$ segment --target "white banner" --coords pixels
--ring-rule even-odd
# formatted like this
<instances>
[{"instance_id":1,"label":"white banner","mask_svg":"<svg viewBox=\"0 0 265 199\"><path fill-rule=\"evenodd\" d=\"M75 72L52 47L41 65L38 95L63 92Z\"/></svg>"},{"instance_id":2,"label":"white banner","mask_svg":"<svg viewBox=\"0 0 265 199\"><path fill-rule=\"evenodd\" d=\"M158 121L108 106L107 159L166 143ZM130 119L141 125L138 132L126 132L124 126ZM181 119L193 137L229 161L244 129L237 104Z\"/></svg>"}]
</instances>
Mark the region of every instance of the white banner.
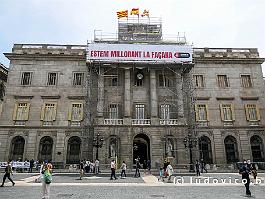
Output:
<instances>
[{"instance_id":1,"label":"white banner","mask_svg":"<svg viewBox=\"0 0 265 199\"><path fill-rule=\"evenodd\" d=\"M87 45L87 61L91 61L114 62L131 62L154 63L192 63L192 46L184 45L183 46L177 45L160 45L138 44L116 44L96 43L92 43Z\"/></svg>"},{"instance_id":2,"label":"white banner","mask_svg":"<svg viewBox=\"0 0 265 199\"><path fill-rule=\"evenodd\" d=\"M28 162L12 162L10 163L12 168L28 168L26 169L30 168L30 163ZM7 166L7 162L0 162L0 168L5 168Z\"/></svg>"}]
</instances>

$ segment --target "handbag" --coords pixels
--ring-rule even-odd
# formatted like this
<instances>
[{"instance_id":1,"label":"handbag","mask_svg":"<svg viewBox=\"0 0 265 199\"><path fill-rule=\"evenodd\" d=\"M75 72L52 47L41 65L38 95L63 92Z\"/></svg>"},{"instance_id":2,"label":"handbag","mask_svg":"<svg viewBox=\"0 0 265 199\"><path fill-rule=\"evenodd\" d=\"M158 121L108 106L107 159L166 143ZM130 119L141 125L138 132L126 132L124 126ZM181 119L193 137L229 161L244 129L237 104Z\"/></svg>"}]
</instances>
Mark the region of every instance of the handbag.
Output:
<instances>
[{"instance_id":1,"label":"handbag","mask_svg":"<svg viewBox=\"0 0 265 199\"><path fill-rule=\"evenodd\" d=\"M52 181L52 175L51 174L47 169L44 173L44 181L46 184L50 184Z\"/></svg>"}]
</instances>

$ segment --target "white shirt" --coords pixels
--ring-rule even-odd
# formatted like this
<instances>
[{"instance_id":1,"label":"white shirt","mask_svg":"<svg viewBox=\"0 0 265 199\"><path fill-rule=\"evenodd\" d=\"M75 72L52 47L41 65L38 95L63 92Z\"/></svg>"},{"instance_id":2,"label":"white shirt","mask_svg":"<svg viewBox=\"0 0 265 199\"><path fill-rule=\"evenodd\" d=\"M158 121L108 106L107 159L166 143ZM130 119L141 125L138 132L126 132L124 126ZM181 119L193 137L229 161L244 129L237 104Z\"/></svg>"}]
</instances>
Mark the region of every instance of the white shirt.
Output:
<instances>
[{"instance_id":1,"label":"white shirt","mask_svg":"<svg viewBox=\"0 0 265 199\"><path fill-rule=\"evenodd\" d=\"M115 161L113 161L112 160L111 165L112 170L114 168L115 170L116 164L115 166Z\"/></svg>"}]
</instances>

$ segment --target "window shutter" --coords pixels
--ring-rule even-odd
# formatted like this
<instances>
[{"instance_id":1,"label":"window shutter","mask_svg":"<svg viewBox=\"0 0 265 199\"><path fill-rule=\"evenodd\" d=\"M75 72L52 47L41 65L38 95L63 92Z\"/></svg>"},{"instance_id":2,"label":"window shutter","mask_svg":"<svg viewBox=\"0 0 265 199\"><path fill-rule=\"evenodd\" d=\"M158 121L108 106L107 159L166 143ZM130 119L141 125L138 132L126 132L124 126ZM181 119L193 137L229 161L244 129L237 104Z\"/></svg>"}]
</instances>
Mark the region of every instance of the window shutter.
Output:
<instances>
[{"instance_id":1,"label":"window shutter","mask_svg":"<svg viewBox=\"0 0 265 199\"><path fill-rule=\"evenodd\" d=\"M235 113L234 104L231 104L231 108L232 116L232 120L235 121Z\"/></svg>"},{"instance_id":2,"label":"window shutter","mask_svg":"<svg viewBox=\"0 0 265 199\"><path fill-rule=\"evenodd\" d=\"M45 108L45 103L44 103L41 108L41 112L40 119L42 122L44 120Z\"/></svg>"},{"instance_id":3,"label":"window shutter","mask_svg":"<svg viewBox=\"0 0 265 199\"><path fill-rule=\"evenodd\" d=\"M259 107L260 106L256 105L256 111L257 117L257 121L260 121L260 112Z\"/></svg>"},{"instance_id":4,"label":"window shutter","mask_svg":"<svg viewBox=\"0 0 265 199\"><path fill-rule=\"evenodd\" d=\"M54 118L52 118L54 122L56 119L57 107L57 103L54 103L53 117Z\"/></svg>"},{"instance_id":5,"label":"window shutter","mask_svg":"<svg viewBox=\"0 0 265 199\"><path fill-rule=\"evenodd\" d=\"M248 104L245 104L245 110L246 120L249 121L251 119L249 117Z\"/></svg>"},{"instance_id":6,"label":"window shutter","mask_svg":"<svg viewBox=\"0 0 265 199\"><path fill-rule=\"evenodd\" d=\"M81 103L81 110L80 117L80 121L82 121L84 116L84 105L85 104Z\"/></svg>"},{"instance_id":7,"label":"window shutter","mask_svg":"<svg viewBox=\"0 0 265 199\"><path fill-rule=\"evenodd\" d=\"M206 110L206 114L207 118L206 116L207 121L209 121L209 115L208 106L209 105L205 104Z\"/></svg>"},{"instance_id":8,"label":"window shutter","mask_svg":"<svg viewBox=\"0 0 265 199\"><path fill-rule=\"evenodd\" d=\"M222 106L222 104L220 104L220 108L221 120L224 121L224 116Z\"/></svg>"},{"instance_id":9,"label":"window shutter","mask_svg":"<svg viewBox=\"0 0 265 199\"><path fill-rule=\"evenodd\" d=\"M29 120L29 115L30 107L30 103L27 103L27 107L26 112L25 120Z\"/></svg>"},{"instance_id":10,"label":"window shutter","mask_svg":"<svg viewBox=\"0 0 265 199\"><path fill-rule=\"evenodd\" d=\"M18 103L16 102L14 107L13 114L13 119L14 121L18 118L15 117L17 117L17 113Z\"/></svg>"},{"instance_id":11,"label":"window shutter","mask_svg":"<svg viewBox=\"0 0 265 199\"><path fill-rule=\"evenodd\" d=\"M71 121L72 119L72 115L73 103L70 103L70 105L68 109L68 121Z\"/></svg>"},{"instance_id":12,"label":"window shutter","mask_svg":"<svg viewBox=\"0 0 265 199\"><path fill-rule=\"evenodd\" d=\"M198 105L196 103L195 108L195 115L196 121L199 121L199 116L198 109Z\"/></svg>"}]
</instances>

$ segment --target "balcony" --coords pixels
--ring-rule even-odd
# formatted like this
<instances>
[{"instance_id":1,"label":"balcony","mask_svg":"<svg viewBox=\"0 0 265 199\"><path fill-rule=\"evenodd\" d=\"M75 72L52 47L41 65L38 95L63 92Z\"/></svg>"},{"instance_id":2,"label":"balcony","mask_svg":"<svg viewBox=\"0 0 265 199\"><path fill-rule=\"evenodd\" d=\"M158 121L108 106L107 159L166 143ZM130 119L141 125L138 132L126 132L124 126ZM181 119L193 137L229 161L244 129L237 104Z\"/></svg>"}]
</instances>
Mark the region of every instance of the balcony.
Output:
<instances>
[{"instance_id":1,"label":"balcony","mask_svg":"<svg viewBox=\"0 0 265 199\"><path fill-rule=\"evenodd\" d=\"M160 119L160 125L178 125L178 120L176 119Z\"/></svg>"},{"instance_id":2,"label":"balcony","mask_svg":"<svg viewBox=\"0 0 265 199\"><path fill-rule=\"evenodd\" d=\"M104 125L123 125L123 119L104 119Z\"/></svg>"},{"instance_id":3,"label":"balcony","mask_svg":"<svg viewBox=\"0 0 265 199\"><path fill-rule=\"evenodd\" d=\"M259 121L249 121L249 126L259 126L259 124L260 126Z\"/></svg>"},{"instance_id":4,"label":"balcony","mask_svg":"<svg viewBox=\"0 0 265 199\"><path fill-rule=\"evenodd\" d=\"M208 127L209 126L209 122L207 121L197 121L197 126L200 127Z\"/></svg>"},{"instance_id":5,"label":"balcony","mask_svg":"<svg viewBox=\"0 0 265 199\"><path fill-rule=\"evenodd\" d=\"M132 119L132 125L151 125L151 120L149 119Z\"/></svg>"}]
</instances>

